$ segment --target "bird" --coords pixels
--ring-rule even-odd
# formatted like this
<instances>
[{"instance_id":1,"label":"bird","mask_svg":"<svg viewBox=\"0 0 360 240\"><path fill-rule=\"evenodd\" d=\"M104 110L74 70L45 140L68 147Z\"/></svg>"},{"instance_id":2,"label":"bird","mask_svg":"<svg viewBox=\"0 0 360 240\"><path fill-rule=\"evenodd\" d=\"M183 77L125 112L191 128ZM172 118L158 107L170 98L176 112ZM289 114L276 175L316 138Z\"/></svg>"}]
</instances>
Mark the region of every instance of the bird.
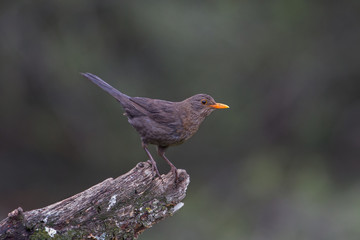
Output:
<instances>
[{"instance_id":1,"label":"bird","mask_svg":"<svg viewBox=\"0 0 360 240\"><path fill-rule=\"evenodd\" d=\"M200 125L204 120L208 116L216 109L225 109L230 107L226 104L218 103L209 95L205 94L197 94L179 102L173 102L164 100L141 97L131 97L114 88L99 77L91 73L80 73L85 77L101 88L115 98L121 105L125 111L124 115L128 118L128 121L140 135L142 147L145 151L150 160L152 167L153 175L157 176L161 179L156 163L148 148L149 144L157 146L157 154L169 164L172 172L175 177L175 182L178 181L177 169L174 165L165 155L165 151L171 146L179 145L193 136L198 130Z\"/></svg>"}]
</instances>

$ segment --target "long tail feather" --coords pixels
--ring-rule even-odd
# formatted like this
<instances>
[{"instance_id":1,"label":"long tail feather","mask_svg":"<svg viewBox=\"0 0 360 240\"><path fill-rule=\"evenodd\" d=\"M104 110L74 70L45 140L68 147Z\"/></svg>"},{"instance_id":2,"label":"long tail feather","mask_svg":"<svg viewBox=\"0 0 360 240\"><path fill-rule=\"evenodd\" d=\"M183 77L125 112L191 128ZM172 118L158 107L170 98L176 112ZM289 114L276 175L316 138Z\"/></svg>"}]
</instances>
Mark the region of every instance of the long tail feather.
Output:
<instances>
[{"instance_id":1,"label":"long tail feather","mask_svg":"<svg viewBox=\"0 0 360 240\"><path fill-rule=\"evenodd\" d=\"M97 76L93 74L89 73L81 73L81 75L82 75L90 80L95 84L107 92L119 101L120 103L125 104L129 98L127 95L122 93L107 83Z\"/></svg>"}]
</instances>

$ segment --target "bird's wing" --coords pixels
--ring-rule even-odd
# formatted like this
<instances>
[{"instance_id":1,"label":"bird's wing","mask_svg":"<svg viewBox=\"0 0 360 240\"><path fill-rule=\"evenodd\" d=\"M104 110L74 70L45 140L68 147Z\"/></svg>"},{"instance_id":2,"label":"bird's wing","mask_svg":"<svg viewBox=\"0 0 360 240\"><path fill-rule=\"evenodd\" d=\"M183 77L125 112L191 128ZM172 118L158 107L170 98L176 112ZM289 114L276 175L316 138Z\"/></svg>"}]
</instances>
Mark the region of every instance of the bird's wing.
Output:
<instances>
[{"instance_id":1,"label":"bird's wing","mask_svg":"<svg viewBox=\"0 0 360 240\"><path fill-rule=\"evenodd\" d=\"M168 101L162 100L145 98L141 97L131 97L130 100L134 103L133 106L139 111L146 115L154 121L161 124L171 124L180 123L181 121L178 115L176 108L174 107L176 103Z\"/></svg>"}]
</instances>

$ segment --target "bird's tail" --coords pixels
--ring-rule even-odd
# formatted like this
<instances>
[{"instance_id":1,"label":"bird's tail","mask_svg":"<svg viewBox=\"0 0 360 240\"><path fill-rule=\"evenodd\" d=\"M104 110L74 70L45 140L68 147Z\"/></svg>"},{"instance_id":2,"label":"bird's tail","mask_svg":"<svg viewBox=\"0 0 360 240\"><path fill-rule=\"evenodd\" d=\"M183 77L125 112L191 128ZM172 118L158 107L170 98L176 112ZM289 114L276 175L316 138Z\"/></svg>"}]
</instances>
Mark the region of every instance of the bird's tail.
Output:
<instances>
[{"instance_id":1,"label":"bird's tail","mask_svg":"<svg viewBox=\"0 0 360 240\"><path fill-rule=\"evenodd\" d=\"M93 74L89 73L81 73L81 75L82 75L90 80L101 88L107 92L120 102L123 105L127 105L127 103L129 98L130 97L125 94L122 93L107 83L97 76Z\"/></svg>"}]
</instances>

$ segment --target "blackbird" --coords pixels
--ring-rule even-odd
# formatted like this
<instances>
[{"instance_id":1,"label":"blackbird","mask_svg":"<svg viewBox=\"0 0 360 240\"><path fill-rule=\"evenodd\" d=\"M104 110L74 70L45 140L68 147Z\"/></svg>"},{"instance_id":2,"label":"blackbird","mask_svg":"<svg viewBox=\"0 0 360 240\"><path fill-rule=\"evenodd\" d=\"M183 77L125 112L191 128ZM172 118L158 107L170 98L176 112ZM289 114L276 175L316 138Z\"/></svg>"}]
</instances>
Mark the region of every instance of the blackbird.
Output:
<instances>
[{"instance_id":1,"label":"blackbird","mask_svg":"<svg viewBox=\"0 0 360 240\"><path fill-rule=\"evenodd\" d=\"M128 122L135 128L140 135L143 147L151 161L153 171L161 178L155 162L147 147L150 144L157 145L157 152L170 166L177 182L177 169L168 159L165 155L165 150L170 146L177 145L182 143L194 135L203 121L210 113L216 109L220 109L229 108L229 106L220 103L216 103L212 97L206 94L198 94L188 98L180 102L172 102L163 100L140 97L130 97L114 88L94 74L88 73L80 73L87 78L114 97L122 106L125 111L124 115L128 117Z\"/></svg>"}]
</instances>

